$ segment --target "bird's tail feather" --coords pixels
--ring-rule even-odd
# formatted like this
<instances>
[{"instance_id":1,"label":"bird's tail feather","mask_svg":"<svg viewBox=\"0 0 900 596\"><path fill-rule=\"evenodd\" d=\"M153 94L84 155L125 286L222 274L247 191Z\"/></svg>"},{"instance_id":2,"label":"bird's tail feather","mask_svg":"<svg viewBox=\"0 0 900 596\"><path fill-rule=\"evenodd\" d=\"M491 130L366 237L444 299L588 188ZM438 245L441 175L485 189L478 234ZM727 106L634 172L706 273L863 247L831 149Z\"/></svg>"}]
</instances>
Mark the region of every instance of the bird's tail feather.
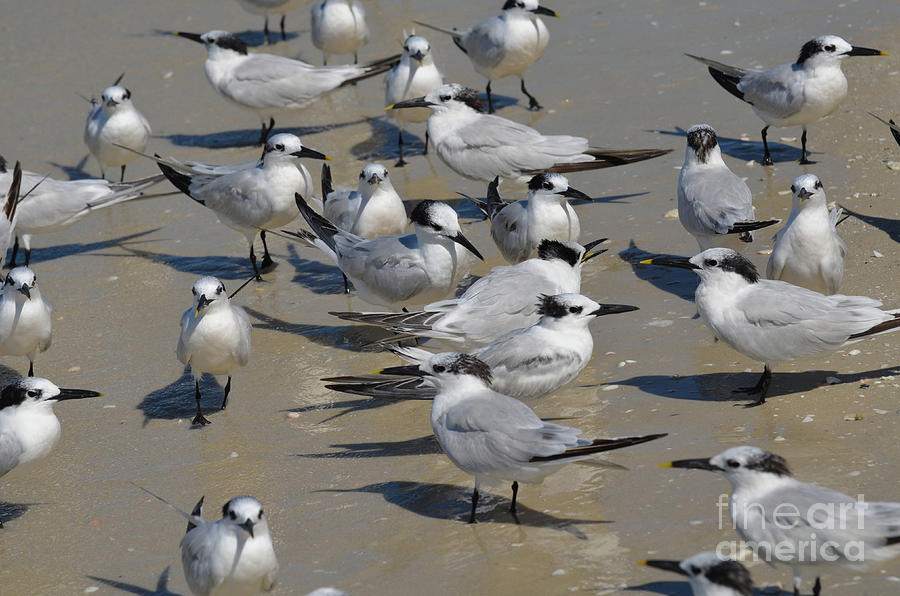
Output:
<instances>
[{"instance_id":1,"label":"bird's tail feather","mask_svg":"<svg viewBox=\"0 0 900 596\"><path fill-rule=\"evenodd\" d=\"M343 382L328 384L326 388L332 390L350 394L379 398L406 400L432 400L438 390L421 377L403 377L384 380L384 377L379 377L372 375L373 379L364 376L356 377L340 377Z\"/></svg>"},{"instance_id":2,"label":"bird's tail feather","mask_svg":"<svg viewBox=\"0 0 900 596\"><path fill-rule=\"evenodd\" d=\"M549 456L537 456L528 461L534 462L551 461L583 456L601 452L623 448L651 441L667 436L667 433L659 433L650 435L612 439L595 439L590 444L571 448L562 453Z\"/></svg>"},{"instance_id":3,"label":"bird's tail feather","mask_svg":"<svg viewBox=\"0 0 900 596\"><path fill-rule=\"evenodd\" d=\"M588 161L569 163L559 163L546 170L523 171L523 175L535 175L544 171L555 172L564 174L569 173L620 166L638 162L658 157L672 152L672 149L647 149L623 150L600 148L589 148L585 153L594 157L594 161Z\"/></svg>"},{"instance_id":4,"label":"bird's tail feather","mask_svg":"<svg viewBox=\"0 0 900 596\"><path fill-rule=\"evenodd\" d=\"M340 86L346 86L357 82L386 72L398 64L400 60L400 54L396 54L386 58L375 61L363 66L363 72L360 74L347 79L342 82Z\"/></svg>"},{"instance_id":5,"label":"bird's tail feather","mask_svg":"<svg viewBox=\"0 0 900 596\"><path fill-rule=\"evenodd\" d=\"M340 319L378 326L402 332L431 331L431 321L444 313L420 311L394 313L384 312L346 312L330 311L329 314Z\"/></svg>"},{"instance_id":6,"label":"bird's tail feather","mask_svg":"<svg viewBox=\"0 0 900 596\"><path fill-rule=\"evenodd\" d=\"M880 323L865 331L849 336L847 341L896 330L900 327L900 313L892 312L894 318Z\"/></svg>"}]
</instances>

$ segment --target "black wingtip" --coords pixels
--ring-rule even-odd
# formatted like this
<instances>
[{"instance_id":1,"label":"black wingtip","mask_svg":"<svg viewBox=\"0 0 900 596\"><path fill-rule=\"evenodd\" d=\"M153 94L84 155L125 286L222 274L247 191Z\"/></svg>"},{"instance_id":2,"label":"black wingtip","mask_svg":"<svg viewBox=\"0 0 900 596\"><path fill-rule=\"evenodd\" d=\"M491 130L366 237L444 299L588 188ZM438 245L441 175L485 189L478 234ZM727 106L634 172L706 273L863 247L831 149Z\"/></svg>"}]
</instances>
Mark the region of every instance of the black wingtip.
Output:
<instances>
[{"instance_id":1,"label":"black wingtip","mask_svg":"<svg viewBox=\"0 0 900 596\"><path fill-rule=\"evenodd\" d=\"M321 177L322 199L324 205L327 200L329 195L334 191L331 173L331 170L327 163L323 163Z\"/></svg>"},{"instance_id":2,"label":"black wingtip","mask_svg":"<svg viewBox=\"0 0 900 596\"><path fill-rule=\"evenodd\" d=\"M712 77L727 91L739 99L744 100L744 94L738 88L738 83L740 82L740 78L730 75L729 75L710 66L708 70Z\"/></svg>"},{"instance_id":3,"label":"black wingtip","mask_svg":"<svg viewBox=\"0 0 900 596\"><path fill-rule=\"evenodd\" d=\"M487 191L487 213L489 218L493 218L498 213L508 204L503 201L499 191L499 176L496 177L489 183Z\"/></svg>"},{"instance_id":4,"label":"black wingtip","mask_svg":"<svg viewBox=\"0 0 900 596\"><path fill-rule=\"evenodd\" d=\"M204 502L205 496L204 494L199 500L196 504L191 512L191 515L199 517L202 517L202 507ZM187 525L186 533L191 531L193 528L198 527L190 520Z\"/></svg>"},{"instance_id":5,"label":"black wingtip","mask_svg":"<svg viewBox=\"0 0 900 596\"><path fill-rule=\"evenodd\" d=\"M190 192L191 180L192 182L191 176L178 171L171 167L160 162L157 162L158 167L170 182L183 193L194 199Z\"/></svg>"},{"instance_id":6,"label":"black wingtip","mask_svg":"<svg viewBox=\"0 0 900 596\"><path fill-rule=\"evenodd\" d=\"M734 223L727 233L730 234L746 234L753 231L771 226L780 223L781 219L773 219L769 220L744 222L738 222Z\"/></svg>"},{"instance_id":7,"label":"black wingtip","mask_svg":"<svg viewBox=\"0 0 900 596\"><path fill-rule=\"evenodd\" d=\"M299 193L295 193L295 202L301 214L304 218L317 237L327 244L332 251L336 250L336 247L333 236L341 231L330 221L313 210Z\"/></svg>"}]
</instances>

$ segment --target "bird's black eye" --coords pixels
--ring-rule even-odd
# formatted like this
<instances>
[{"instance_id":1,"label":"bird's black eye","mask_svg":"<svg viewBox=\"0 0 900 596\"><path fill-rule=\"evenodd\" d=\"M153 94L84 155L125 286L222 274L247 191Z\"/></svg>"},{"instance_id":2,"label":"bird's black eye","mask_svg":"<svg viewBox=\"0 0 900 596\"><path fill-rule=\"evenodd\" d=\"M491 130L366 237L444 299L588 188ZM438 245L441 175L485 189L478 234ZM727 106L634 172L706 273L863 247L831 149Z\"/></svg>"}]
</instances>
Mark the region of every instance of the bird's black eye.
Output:
<instances>
[{"instance_id":1,"label":"bird's black eye","mask_svg":"<svg viewBox=\"0 0 900 596\"><path fill-rule=\"evenodd\" d=\"M234 511L229 511L229 516L231 520L236 520L236 515Z\"/></svg>"},{"instance_id":2,"label":"bird's black eye","mask_svg":"<svg viewBox=\"0 0 900 596\"><path fill-rule=\"evenodd\" d=\"M432 227L436 232L440 232L443 231L443 227L439 225L435 224L433 224Z\"/></svg>"},{"instance_id":3,"label":"bird's black eye","mask_svg":"<svg viewBox=\"0 0 900 596\"><path fill-rule=\"evenodd\" d=\"M225 288L223 284L221 284L217 289L217 293L223 293L225 290Z\"/></svg>"},{"instance_id":4,"label":"bird's black eye","mask_svg":"<svg viewBox=\"0 0 900 596\"><path fill-rule=\"evenodd\" d=\"M275 144L275 149L279 151L283 151L284 149L284 145L282 144L277 144L276 146Z\"/></svg>"},{"instance_id":5,"label":"bird's black eye","mask_svg":"<svg viewBox=\"0 0 900 596\"><path fill-rule=\"evenodd\" d=\"M452 96L448 95L442 95L438 98L443 102L446 102L450 100Z\"/></svg>"},{"instance_id":6,"label":"bird's black eye","mask_svg":"<svg viewBox=\"0 0 900 596\"><path fill-rule=\"evenodd\" d=\"M445 367L441 365L438 365L433 368L434 372L440 373L445 372L446 368Z\"/></svg>"},{"instance_id":7,"label":"bird's black eye","mask_svg":"<svg viewBox=\"0 0 900 596\"><path fill-rule=\"evenodd\" d=\"M6 284L9 285L13 285L14 282L10 276L7 276L6 280Z\"/></svg>"},{"instance_id":8,"label":"bird's black eye","mask_svg":"<svg viewBox=\"0 0 900 596\"><path fill-rule=\"evenodd\" d=\"M263 511L261 508L258 515L258 519L262 519L263 515Z\"/></svg>"},{"instance_id":9,"label":"bird's black eye","mask_svg":"<svg viewBox=\"0 0 900 596\"><path fill-rule=\"evenodd\" d=\"M409 50L408 46L404 46L403 49L404 51L409 52L410 52L410 48Z\"/></svg>"},{"instance_id":10,"label":"bird's black eye","mask_svg":"<svg viewBox=\"0 0 900 596\"><path fill-rule=\"evenodd\" d=\"M740 467L740 463L737 460L731 459L726 462L729 467L732 468L736 468Z\"/></svg>"},{"instance_id":11,"label":"bird's black eye","mask_svg":"<svg viewBox=\"0 0 900 596\"><path fill-rule=\"evenodd\" d=\"M702 570L699 567L695 566L691 566L691 571L692 575L696 576L700 574Z\"/></svg>"},{"instance_id":12,"label":"bird's black eye","mask_svg":"<svg viewBox=\"0 0 900 596\"><path fill-rule=\"evenodd\" d=\"M796 191L796 187L793 185L791 185L791 191L794 193L798 192Z\"/></svg>"},{"instance_id":13,"label":"bird's black eye","mask_svg":"<svg viewBox=\"0 0 900 596\"><path fill-rule=\"evenodd\" d=\"M32 397L32 398L36 397L40 395L40 391L36 390L30 390L26 392L26 393L28 397Z\"/></svg>"},{"instance_id":14,"label":"bird's black eye","mask_svg":"<svg viewBox=\"0 0 900 596\"><path fill-rule=\"evenodd\" d=\"M195 288L192 288L192 293L195 297L197 294L197 292Z\"/></svg>"},{"instance_id":15,"label":"bird's black eye","mask_svg":"<svg viewBox=\"0 0 900 596\"><path fill-rule=\"evenodd\" d=\"M828 52L833 52L836 50L836 46L834 45L826 45L824 49Z\"/></svg>"},{"instance_id":16,"label":"bird's black eye","mask_svg":"<svg viewBox=\"0 0 900 596\"><path fill-rule=\"evenodd\" d=\"M130 90L126 89L125 98L126 99L130 99L131 95L131 94Z\"/></svg>"},{"instance_id":17,"label":"bird's black eye","mask_svg":"<svg viewBox=\"0 0 900 596\"><path fill-rule=\"evenodd\" d=\"M583 308L582 306L572 306L569 308L569 312L575 314L582 312Z\"/></svg>"},{"instance_id":18,"label":"bird's black eye","mask_svg":"<svg viewBox=\"0 0 900 596\"><path fill-rule=\"evenodd\" d=\"M719 263L714 259L706 259L704 263L707 266L712 267L716 267Z\"/></svg>"}]
</instances>

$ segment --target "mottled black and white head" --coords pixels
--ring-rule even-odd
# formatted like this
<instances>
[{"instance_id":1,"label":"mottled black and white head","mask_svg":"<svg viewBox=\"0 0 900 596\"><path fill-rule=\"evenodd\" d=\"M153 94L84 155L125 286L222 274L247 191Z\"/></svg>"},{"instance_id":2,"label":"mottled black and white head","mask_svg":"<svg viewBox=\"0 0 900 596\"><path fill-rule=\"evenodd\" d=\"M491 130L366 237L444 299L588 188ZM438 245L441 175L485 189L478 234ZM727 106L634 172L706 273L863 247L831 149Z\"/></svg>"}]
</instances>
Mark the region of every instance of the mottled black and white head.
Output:
<instances>
[{"instance_id":1,"label":"mottled black and white head","mask_svg":"<svg viewBox=\"0 0 900 596\"><path fill-rule=\"evenodd\" d=\"M674 256L655 257L641 261L642 264L649 264L690 269L694 271L704 282L723 278L720 276L738 276L748 283L758 283L759 275L754 265L747 259L732 249L724 248L710 248L690 258Z\"/></svg>"},{"instance_id":2,"label":"mottled black and white head","mask_svg":"<svg viewBox=\"0 0 900 596\"><path fill-rule=\"evenodd\" d=\"M359 181L360 191L369 186L369 192L372 192L383 183L387 186L392 187L387 169L384 165L377 163L372 163L364 166L359 175Z\"/></svg>"},{"instance_id":3,"label":"mottled black and white head","mask_svg":"<svg viewBox=\"0 0 900 596\"><path fill-rule=\"evenodd\" d=\"M204 276L196 281L193 285L192 290L194 298L195 312L194 316L196 317L207 308L213 305L228 303L229 299L224 285L218 278L211 276Z\"/></svg>"},{"instance_id":4,"label":"mottled black and white head","mask_svg":"<svg viewBox=\"0 0 900 596\"><path fill-rule=\"evenodd\" d=\"M416 235L424 242L446 239L450 240L462 246L483 261L483 257L480 253L462 233L459 223L457 214L454 209L447 204L442 202L428 199L417 204L410 215L410 220L414 226Z\"/></svg>"},{"instance_id":5,"label":"mottled black and white head","mask_svg":"<svg viewBox=\"0 0 900 596\"><path fill-rule=\"evenodd\" d=\"M476 90L454 83L449 83L436 88L424 96L395 103L386 109L417 108L431 108L435 113L440 112L457 110L481 112L485 111Z\"/></svg>"},{"instance_id":6,"label":"mottled black and white head","mask_svg":"<svg viewBox=\"0 0 900 596\"><path fill-rule=\"evenodd\" d=\"M430 44L426 38L425 38L414 33L405 39L401 58L401 62L405 61L419 65L429 65L434 63Z\"/></svg>"},{"instance_id":7,"label":"mottled black and white head","mask_svg":"<svg viewBox=\"0 0 900 596\"><path fill-rule=\"evenodd\" d=\"M173 34L196 42L204 44L207 50L209 59L226 58L230 56L247 55L247 44L229 32L220 30L213 30L203 34L183 32L173 32Z\"/></svg>"},{"instance_id":8,"label":"mottled black and white head","mask_svg":"<svg viewBox=\"0 0 900 596\"><path fill-rule=\"evenodd\" d=\"M749 571L740 563L721 556L711 551L705 551L682 561L666 560L651 560L641 561L642 564L686 576L690 582L694 596L752 596L753 590L753 583Z\"/></svg>"},{"instance_id":9,"label":"mottled black and white head","mask_svg":"<svg viewBox=\"0 0 900 596\"><path fill-rule=\"evenodd\" d=\"M3 290L4 296L25 300L29 300L40 295L36 282L36 275L30 268L21 266L11 269L6 277Z\"/></svg>"},{"instance_id":10,"label":"mottled black and white head","mask_svg":"<svg viewBox=\"0 0 900 596\"><path fill-rule=\"evenodd\" d=\"M506 0L502 8L505 11L524 11L539 15L544 15L559 18L559 14L553 10L539 5L538 0Z\"/></svg>"},{"instance_id":11,"label":"mottled black and white head","mask_svg":"<svg viewBox=\"0 0 900 596\"><path fill-rule=\"evenodd\" d=\"M264 163L287 162L297 162L302 158L306 158L326 160L331 160L324 154L304 146L296 135L288 133L279 133L268 138L265 145L263 156Z\"/></svg>"},{"instance_id":12,"label":"mottled black and white head","mask_svg":"<svg viewBox=\"0 0 900 596\"><path fill-rule=\"evenodd\" d=\"M771 479L785 477L793 477L785 459L778 455L756 447L748 446L740 446L731 448L711 458L705 459L690 459L673 461L665 467L709 470L723 474L734 486L759 480L762 474Z\"/></svg>"},{"instance_id":13,"label":"mottled black and white head","mask_svg":"<svg viewBox=\"0 0 900 596\"><path fill-rule=\"evenodd\" d=\"M721 151L718 145L717 137L713 128L706 124L699 124L691 127L687 132L687 145L685 157L685 165L692 163L699 163L704 164L709 163L710 159L718 156L721 160Z\"/></svg>"},{"instance_id":14,"label":"mottled black and white head","mask_svg":"<svg viewBox=\"0 0 900 596\"><path fill-rule=\"evenodd\" d=\"M12 407L25 407L36 406L40 404L50 405L59 401L90 398L101 396L98 392L86 390L61 388L45 378L35 377L24 377L0 389L0 410Z\"/></svg>"},{"instance_id":15,"label":"mottled black and white head","mask_svg":"<svg viewBox=\"0 0 900 596\"><path fill-rule=\"evenodd\" d=\"M804 174L795 178L792 182L791 186L793 207L796 209L811 205L826 207L826 196L823 185L819 178L812 174Z\"/></svg>"},{"instance_id":16,"label":"mottled black and white head","mask_svg":"<svg viewBox=\"0 0 900 596\"><path fill-rule=\"evenodd\" d=\"M583 295L574 293L552 295L540 295L538 305L538 312L541 316L541 324L552 324L562 322L587 325L593 319L600 316L638 310L637 307L626 305L600 304Z\"/></svg>"},{"instance_id":17,"label":"mottled black and white head","mask_svg":"<svg viewBox=\"0 0 900 596\"><path fill-rule=\"evenodd\" d=\"M248 533L251 538L268 535L267 521L265 517L261 503L252 496L239 496L232 499L223 505L221 522L230 525L235 526Z\"/></svg>"},{"instance_id":18,"label":"mottled black and white head","mask_svg":"<svg viewBox=\"0 0 900 596\"><path fill-rule=\"evenodd\" d=\"M567 178L563 175L558 173L546 172L532 177L528 184L528 196L529 200L535 199L539 200L544 199L550 199L558 201L562 201L566 198L572 198L590 201L591 197L582 192L570 187Z\"/></svg>"},{"instance_id":19,"label":"mottled black and white head","mask_svg":"<svg viewBox=\"0 0 900 596\"><path fill-rule=\"evenodd\" d=\"M123 106L131 104L131 93L127 88L117 85L105 88L101 95L101 101L104 111L108 113L112 113Z\"/></svg>"},{"instance_id":20,"label":"mottled black and white head","mask_svg":"<svg viewBox=\"0 0 900 596\"><path fill-rule=\"evenodd\" d=\"M476 380L489 387L492 381L492 376L490 368L486 363L471 355L452 352L446 352L433 355L420 365L419 369L424 375L435 378L438 383L455 381L465 377Z\"/></svg>"},{"instance_id":21,"label":"mottled black and white head","mask_svg":"<svg viewBox=\"0 0 900 596\"><path fill-rule=\"evenodd\" d=\"M544 239L540 243L537 250L538 258L546 261L559 260L563 261L574 268L580 263L585 254L586 250L583 246L576 242L570 241L561 241L548 239Z\"/></svg>"},{"instance_id":22,"label":"mottled black and white head","mask_svg":"<svg viewBox=\"0 0 900 596\"><path fill-rule=\"evenodd\" d=\"M879 50L864 47L854 46L839 36L831 35L823 35L804 43L796 63L805 67L813 67L837 63L849 56L888 56L888 54Z\"/></svg>"}]
</instances>

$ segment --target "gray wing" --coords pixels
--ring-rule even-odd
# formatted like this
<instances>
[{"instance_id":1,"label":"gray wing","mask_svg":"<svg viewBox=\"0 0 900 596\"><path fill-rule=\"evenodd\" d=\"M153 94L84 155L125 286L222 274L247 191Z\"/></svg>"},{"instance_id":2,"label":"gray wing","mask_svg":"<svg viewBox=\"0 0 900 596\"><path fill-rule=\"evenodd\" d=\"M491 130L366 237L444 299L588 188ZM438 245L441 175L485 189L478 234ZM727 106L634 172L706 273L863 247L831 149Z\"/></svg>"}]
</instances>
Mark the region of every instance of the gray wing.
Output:
<instances>
[{"instance_id":1,"label":"gray wing","mask_svg":"<svg viewBox=\"0 0 900 596\"><path fill-rule=\"evenodd\" d=\"M336 249L339 267L352 280L359 280L380 296L391 296L393 302L401 302L419 293L429 284L430 280L420 253L415 250L415 235L381 237L369 240L362 240L357 236L343 232L334 236L337 245Z\"/></svg>"},{"instance_id":2,"label":"gray wing","mask_svg":"<svg viewBox=\"0 0 900 596\"><path fill-rule=\"evenodd\" d=\"M271 217L271 207L264 197L266 190L261 170L256 167L215 178L196 176L192 178L190 189L192 198L201 202L229 222L245 227L264 226Z\"/></svg>"},{"instance_id":3,"label":"gray wing","mask_svg":"<svg viewBox=\"0 0 900 596\"><path fill-rule=\"evenodd\" d=\"M355 221L360 203L360 195L356 190L346 187L339 187L330 193L324 203L323 210L323 216L334 224L338 229L350 231Z\"/></svg>"},{"instance_id":4,"label":"gray wing","mask_svg":"<svg viewBox=\"0 0 900 596\"><path fill-rule=\"evenodd\" d=\"M527 239L527 200L521 200L510 204L495 213L491 220L491 236L505 260L512 264L520 263L531 256L531 251Z\"/></svg>"},{"instance_id":5,"label":"gray wing","mask_svg":"<svg viewBox=\"0 0 900 596\"><path fill-rule=\"evenodd\" d=\"M779 118L786 118L796 113L802 108L804 100L804 93L802 72L798 71L793 64L783 64L764 71L753 71L748 73L740 80L738 87L744 94L744 100L751 104L758 109Z\"/></svg>"},{"instance_id":6,"label":"gray wing","mask_svg":"<svg viewBox=\"0 0 900 596\"><path fill-rule=\"evenodd\" d=\"M22 454L22 446L19 440L10 432L0 429L0 478L19 464Z\"/></svg>"},{"instance_id":7,"label":"gray wing","mask_svg":"<svg viewBox=\"0 0 900 596\"><path fill-rule=\"evenodd\" d=\"M188 333L194 319L195 308L193 307L186 310L181 317L180 326L181 329L176 349L176 354L179 361L185 365L189 363L191 356L185 344L185 334Z\"/></svg>"},{"instance_id":8,"label":"gray wing","mask_svg":"<svg viewBox=\"0 0 900 596\"><path fill-rule=\"evenodd\" d=\"M737 222L748 222L754 220L752 201L752 193L743 180L725 168L713 169L688 170L680 177L678 192L679 206L679 217L684 227L693 234L725 234Z\"/></svg>"},{"instance_id":9,"label":"gray wing","mask_svg":"<svg viewBox=\"0 0 900 596\"><path fill-rule=\"evenodd\" d=\"M211 546L215 545L215 539L212 535L217 529L214 523L207 522L186 533L181 542L182 556L182 561L186 579L192 592L199 596L208 596L224 579L224 574L217 571L217 566L212 565Z\"/></svg>"},{"instance_id":10,"label":"gray wing","mask_svg":"<svg viewBox=\"0 0 900 596\"><path fill-rule=\"evenodd\" d=\"M255 54L235 69L231 83L221 91L227 94L236 102L256 108L301 108L318 99L321 95L338 87L347 80L365 73L365 68L353 66L316 67L304 62L270 54Z\"/></svg>"},{"instance_id":11,"label":"gray wing","mask_svg":"<svg viewBox=\"0 0 900 596\"><path fill-rule=\"evenodd\" d=\"M241 366L245 366L249 361L251 350L251 324L245 310L242 307L231 305L232 310L240 325L241 335L235 356Z\"/></svg>"},{"instance_id":12,"label":"gray wing","mask_svg":"<svg viewBox=\"0 0 900 596\"><path fill-rule=\"evenodd\" d=\"M472 61L483 67L492 68L500 64L506 56L505 47L506 34L507 30L500 17L496 16L485 20L481 22L460 38L460 44L466 51Z\"/></svg>"}]
</instances>

